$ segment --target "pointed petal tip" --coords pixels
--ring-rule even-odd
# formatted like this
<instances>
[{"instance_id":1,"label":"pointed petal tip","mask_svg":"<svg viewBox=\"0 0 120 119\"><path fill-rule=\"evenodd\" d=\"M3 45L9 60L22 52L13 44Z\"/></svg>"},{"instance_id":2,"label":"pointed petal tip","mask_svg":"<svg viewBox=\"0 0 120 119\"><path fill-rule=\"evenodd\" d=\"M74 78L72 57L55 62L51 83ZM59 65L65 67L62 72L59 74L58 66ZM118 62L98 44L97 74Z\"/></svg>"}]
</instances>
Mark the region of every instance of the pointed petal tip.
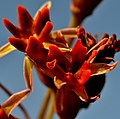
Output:
<instances>
[{"instance_id":1,"label":"pointed petal tip","mask_svg":"<svg viewBox=\"0 0 120 119\"><path fill-rule=\"evenodd\" d=\"M79 85L73 89L74 91L83 102L88 102L89 100L89 98L84 86L79 86Z\"/></svg>"},{"instance_id":2,"label":"pointed petal tip","mask_svg":"<svg viewBox=\"0 0 120 119\"><path fill-rule=\"evenodd\" d=\"M117 66L118 62L117 61L112 64L100 63L92 63L90 64L90 68L92 72L91 76L104 74L110 72L111 71Z\"/></svg>"},{"instance_id":3,"label":"pointed petal tip","mask_svg":"<svg viewBox=\"0 0 120 119\"><path fill-rule=\"evenodd\" d=\"M11 25L9 24L13 24L6 18L2 18L2 21L7 28L9 28L7 27Z\"/></svg>"},{"instance_id":4,"label":"pointed petal tip","mask_svg":"<svg viewBox=\"0 0 120 119\"><path fill-rule=\"evenodd\" d=\"M27 40L21 38L9 37L8 36L8 40L10 43L12 45L19 50L23 52L25 52L25 50L27 46Z\"/></svg>"},{"instance_id":5,"label":"pointed petal tip","mask_svg":"<svg viewBox=\"0 0 120 119\"><path fill-rule=\"evenodd\" d=\"M48 9L50 9L52 5L52 2L50 0L44 4Z\"/></svg>"},{"instance_id":6,"label":"pointed petal tip","mask_svg":"<svg viewBox=\"0 0 120 119\"><path fill-rule=\"evenodd\" d=\"M26 95L30 93L32 91L30 89L26 89L20 92L18 92L18 94L21 94ZM16 93L16 94L17 94L17 93Z\"/></svg>"},{"instance_id":7,"label":"pointed petal tip","mask_svg":"<svg viewBox=\"0 0 120 119\"><path fill-rule=\"evenodd\" d=\"M116 62L115 62L111 65L110 72L112 70L117 66L118 62L117 60Z\"/></svg>"},{"instance_id":8,"label":"pointed petal tip","mask_svg":"<svg viewBox=\"0 0 120 119\"><path fill-rule=\"evenodd\" d=\"M52 2L50 0L46 2L40 7L40 10L45 9L43 8L47 8L50 9L52 5Z\"/></svg>"},{"instance_id":9,"label":"pointed petal tip","mask_svg":"<svg viewBox=\"0 0 120 119\"><path fill-rule=\"evenodd\" d=\"M31 29L31 28L33 24L33 19L29 13L26 8L25 9L22 5L18 5L18 20L20 27L20 28L25 29Z\"/></svg>"},{"instance_id":10,"label":"pointed petal tip","mask_svg":"<svg viewBox=\"0 0 120 119\"><path fill-rule=\"evenodd\" d=\"M48 37L49 37L49 35L53 27L53 24L49 21L47 21L44 27L39 35L39 38Z\"/></svg>"},{"instance_id":11,"label":"pointed petal tip","mask_svg":"<svg viewBox=\"0 0 120 119\"><path fill-rule=\"evenodd\" d=\"M17 7L18 11L20 11L24 9L25 9L22 5L18 5Z\"/></svg>"},{"instance_id":12,"label":"pointed petal tip","mask_svg":"<svg viewBox=\"0 0 120 119\"><path fill-rule=\"evenodd\" d=\"M25 92L27 94L28 94L32 91L30 89L26 89L22 91Z\"/></svg>"},{"instance_id":13,"label":"pointed petal tip","mask_svg":"<svg viewBox=\"0 0 120 119\"><path fill-rule=\"evenodd\" d=\"M113 62L114 66L117 66L118 62L117 60L114 64Z\"/></svg>"},{"instance_id":14,"label":"pointed petal tip","mask_svg":"<svg viewBox=\"0 0 120 119\"><path fill-rule=\"evenodd\" d=\"M51 1L49 1L47 2L40 7L36 12L34 16L34 18L35 20L39 12L40 12L44 15L42 16L48 16L49 19L49 11L51 7Z\"/></svg>"},{"instance_id":15,"label":"pointed petal tip","mask_svg":"<svg viewBox=\"0 0 120 119\"><path fill-rule=\"evenodd\" d=\"M18 15L21 13L22 13L27 10L21 5L18 5L17 7Z\"/></svg>"},{"instance_id":16,"label":"pointed petal tip","mask_svg":"<svg viewBox=\"0 0 120 119\"><path fill-rule=\"evenodd\" d=\"M4 24L8 21L7 18L2 18L2 21Z\"/></svg>"},{"instance_id":17,"label":"pointed petal tip","mask_svg":"<svg viewBox=\"0 0 120 119\"><path fill-rule=\"evenodd\" d=\"M2 21L6 28L16 37L21 37L21 32L19 28L8 20L7 18L3 18Z\"/></svg>"},{"instance_id":18,"label":"pointed petal tip","mask_svg":"<svg viewBox=\"0 0 120 119\"><path fill-rule=\"evenodd\" d=\"M47 21L45 25L46 29L46 30L50 32L52 30L53 26L52 22L48 21Z\"/></svg>"}]
</instances>

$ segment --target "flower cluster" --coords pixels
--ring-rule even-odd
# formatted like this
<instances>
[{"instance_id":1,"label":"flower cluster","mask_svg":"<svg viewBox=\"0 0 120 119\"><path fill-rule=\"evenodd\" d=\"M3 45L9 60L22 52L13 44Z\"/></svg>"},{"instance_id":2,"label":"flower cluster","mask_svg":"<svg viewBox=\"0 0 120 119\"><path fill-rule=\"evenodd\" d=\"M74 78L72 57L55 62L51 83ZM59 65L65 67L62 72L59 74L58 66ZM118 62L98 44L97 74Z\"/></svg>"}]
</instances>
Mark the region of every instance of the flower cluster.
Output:
<instances>
[{"instance_id":1,"label":"flower cluster","mask_svg":"<svg viewBox=\"0 0 120 119\"><path fill-rule=\"evenodd\" d=\"M48 87L52 89L55 94L55 98L56 110L58 114L62 119L67 119L65 118L71 119L75 118L80 108L86 107L92 102L96 101L100 96L101 91L104 85L105 79L105 73L106 73L114 69L117 64L114 60L114 54L120 50L120 43L116 39L116 35L110 36L106 33L98 42L90 33L86 33L84 28L82 27L64 29L52 32L53 25L50 21L49 9L48 5L41 8L37 13L33 19L28 12L21 4L18 8L18 16L19 28L13 24L8 20L4 17L3 21L8 30L14 35L8 38L9 43L4 47L1 48L1 56L2 56L16 49L20 50L25 54L24 67L24 75L26 86L29 90L32 90L32 80L31 76L32 72L32 67L34 66L39 76L41 81ZM77 36L77 41L71 49L66 41L66 34L68 37L71 32L69 31L74 31L74 35ZM4 52L9 46L11 49ZM114 64L109 64L112 60Z\"/></svg>"}]
</instances>

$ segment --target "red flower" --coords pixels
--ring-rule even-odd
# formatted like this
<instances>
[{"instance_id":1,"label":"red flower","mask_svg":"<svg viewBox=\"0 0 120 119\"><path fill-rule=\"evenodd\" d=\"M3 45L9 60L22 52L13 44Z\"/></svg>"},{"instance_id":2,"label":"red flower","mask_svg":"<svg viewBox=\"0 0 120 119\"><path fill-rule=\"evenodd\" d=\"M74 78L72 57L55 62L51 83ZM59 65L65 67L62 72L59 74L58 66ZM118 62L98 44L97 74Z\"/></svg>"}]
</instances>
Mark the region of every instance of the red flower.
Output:
<instances>
[{"instance_id":1,"label":"red flower","mask_svg":"<svg viewBox=\"0 0 120 119\"><path fill-rule=\"evenodd\" d=\"M8 39L10 43L11 44L15 47L21 51L25 52L26 47L28 42L29 37L32 36L39 38L47 34L44 34L44 32L48 32L49 35L49 30L51 30L53 26L52 27L52 23L50 23L49 13L49 9L46 7L45 7L41 10L37 12L36 17L35 15L34 20L28 12L23 6L19 5L18 8L18 19L19 27L18 27L14 25L9 21L5 18L3 20L4 23L7 28L14 36L15 37L9 37ZM44 26L48 27L47 31L41 30L45 27Z\"/></svg>"},{"instance_id":2,"label":"red flower","mask_svg":"<svg viewBox=\"0 0 120 119\"><path fill-rule=\"evenodd\" d=\"M105 51L107 52L111 49L116 50L114 49L119 49L118 44L120 43L115 40L116 39L112 40L110 36L110 38L103 38L97 43L93 37L89 35L86 39L84 36L87 33L84 33L83 34L84 30L82 27L78 28L78 33L77 33L79 38L72 49L63 47L63 49L55 44L51 44L51 42L45 51L45 46L42 50L40 47L41 45L38 41L38 40L33 37L30 38L30 43L27 48L27 54L31 59L33 62L36 68L39 75L44 77L43 82L53 89L55 89L56 99L56 108L58 113L60 117L64 119L64 118L75 117L78 111L81 107L81 104L83 107L96 100L100 97L101 88L94 91L93 88L96 84L94 84L94 77L99 78L98 75L101 77L104 74L112 70L117 64L117 62L116 62L112 64L106 64L109 63L111 58L114 58L106 54L102 53ZM99 57L101 53L105 55L100 59ZM116 46L114 48L109 46L114 45ZM102 59L107 60L107 62L103 62L103 60ZM91 79L93 79L92 82L93 82L91 85ZM111 42L112 41L116 41L116 43ZM84 105L83 101L87 103ZM68 110L70 110L70 112L68 115ZM63 38L59 36L60 40L61 39ZM57 89L56 91L55 87L56 85ZM110 57L108 58L106 59L106 57ZM89 84L89 80L90 78L90 82ZM89 86L93 85L93 87ZM91 90L92 88L92 92L91 94ZM103 88L103 83L102 86Z\"/></svg>"},{"instance_id":3,"label":"red flower","mask_svg":"<svg viewBox=\"0 0 120 119\"><path fill-rule=\"evenodd\" d=\"M49 9L46 7L39 11L38 12L34 19L30 15L24 7L18 5L18 19L20 27L14 25L6 19L3 19L4 24L8 29L15 37L9 37L8 39L11 45L12 45L19 50L25 53L24 68L24 72L27 88L32 89L31 69L32 69L33 64L36 69L41 80L45 85L53 89L55 93L56 97L56 108L57 112L62 119L66 119L67 118L71 119L75 117L80 108L87 106L89 103L94 101L98 99L105 80L102 80L102 84L98 84L98 79L101 77L105 79L104 74L112 70L117 65L117 61L109 65L110 61L114 61L113 59L114 55L120 48L119 41L116 40L115 36L109 37L105 36L98 42L88 33L86 33L83 27L78 27L75 31L78 39L72 49L69 47L65 40L64 35L62 29L55 33L50 33L54 25L50 22L49 13ZM98 86L97 88L96 85L101 85L100 90ZM109 51L113 51L110 54ZM96 84L94 83L96 79ZM69 109L69 114L68 112Z\"/></svg>"}]
</instances>

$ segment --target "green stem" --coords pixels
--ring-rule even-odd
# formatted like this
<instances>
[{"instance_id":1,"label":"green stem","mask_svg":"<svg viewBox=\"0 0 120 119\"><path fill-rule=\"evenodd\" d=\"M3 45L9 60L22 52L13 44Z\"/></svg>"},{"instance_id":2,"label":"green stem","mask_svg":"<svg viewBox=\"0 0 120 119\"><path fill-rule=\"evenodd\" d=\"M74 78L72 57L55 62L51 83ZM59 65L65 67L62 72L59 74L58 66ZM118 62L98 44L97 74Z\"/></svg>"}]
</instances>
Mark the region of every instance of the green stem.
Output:
<instances>
[{"instance_id":1,"label":"green stem","mask_svg":"<svg viewBox=\"0 0 120 119\"><path fill-rule=\"evenodd\" d=\"M79 16L72 14L70 20L69 27L73 27L73 28L81 24L83 20L83 18Z\"/></svg>"},{"instance_id":2,"label":"green stem","mask_svg":"<svg viewBox=\"0 0 120 119\"><path fill-rule=\"evenodd\" d=\"M79 26L82 22L83 21L82 17L77 16L73 14L72 13L70 20L69 27L73 28ZM74 40L74 38L67 38L66 40L69 46L71 46Z\"/></svg>"},{"instance_id":3,"label":"green stem","mask_svg":"<svg viewBox=\"0 0 120 119\"><path fill-rule=\"evenodd\" d=\"M48 105L50 99L51 91L50 89L47 89L43 102L39 113L38 112L38 116L37 119L43 119L47 109Z\"/></svg>"},{"instance_id":4,"label":"green stem","mask_svg":"<svg viewBox=\"0 0 120 119\"><path fill-rule=\"evenodd\" d=\"M54 112L54 106L55 100L55 96L53 92L51 92L51 95L49 105L48 110L44 119L52 119Z\"/></svg>"}]
</instances>

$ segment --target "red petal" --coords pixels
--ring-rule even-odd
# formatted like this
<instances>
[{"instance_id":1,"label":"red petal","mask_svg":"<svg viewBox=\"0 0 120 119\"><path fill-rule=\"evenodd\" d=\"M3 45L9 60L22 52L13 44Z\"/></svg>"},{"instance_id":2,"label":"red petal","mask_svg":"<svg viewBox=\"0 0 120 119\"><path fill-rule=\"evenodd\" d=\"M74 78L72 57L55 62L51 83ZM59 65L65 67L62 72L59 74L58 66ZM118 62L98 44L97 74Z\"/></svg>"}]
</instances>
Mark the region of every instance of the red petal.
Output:
<instances>
[{"instance_id":1,"label":"red petal","mask_svg":"<svg viewBox=\"0 0 120 119\"><path fill-rule=\"evenodd\" d=\"M51 70L48 64L49 63L51 62L48 62L46 64L47 68L49 68L49 72L53 74L54 77L55 75L57 79L63 80L63 78L65 74L64 70L59 66L60 65L55 64L54 59L52 62L54 62L54 67L51 68Z\"/></svg>"},{"instance_id":2,"label":"red petal","mask_svg":"<svg viewBox=\"0 0 120 119\"><path fill-rule=\"evenodd\" d=\"M25 39L21 38L9 37L8 40L10 43L12 45L19 50L23 52L25 52L26 46L27 48L27 41Z\"/></svg>"},{"instance_id":3,"label":"red petal","mask_svg":"<svg viewBox=\"0 0 120 119\"><path fill-rule=\"evenodd\" d=\"M39 35L39 34L45 25L47 21L50 21L49 14L49 9L47 8L45 8L40 11L38 13L34 21L34 29L35 33Z\"/></svg>"},{"instance_id":4,"label":"red petal","mask_svg":"<svg viewBox=\"0 0 120 119\"><path fill-rule=\"evenodd\" d=\"M70 69L71 64L70 63L64 54L60 51L56 45L51 45L49 48L49 53L48 54L49 58L53 60L53 59L57 59L57 64L61 66L65 71L69 71Z\"/></svg>"},{"instance_id":5,"label":"red petal","mask_svg":"<svg viewBox=\"0 0 120 119\"><path fill-rule=\"evenodd\" d=\"M29 57L37 62L42 62L43 61L44 63L47 55L47 50L44 49L42 45L39 41L39 40L32 36L28 39L28 46L27 44L26 52Z\"/></svg>"},{"instance_id":6,"label":"red petal","mask_svg":"<svg viewBox=\"0 0 120 119\"><path fill-rule=\"evenodd\" d=\"M85 59L87 51L87 48L82 45L81 39L78 39L73 48L72 49L72 64L76 69L74 70L79 70L77 69L81 66Z\"/></svg>"},{"instance_id":7,"label":"red petal","mask_svg":"<svg viewBox=\"0 0 120 119\"><path fill-rule=\"evenodd\" d=\"M74 86L74 91L79 97L83 102L88 102L89 100L89 98L87 94L84 86L80 86L78 83L78 85L76 84L75 88Z\"/></svg>"},{"instance_id":8,"label":"red petal","mask_svg":"<svg viewBox=\"0 0 120 119\"><path fill-rule=\"evenodd\" d=\"M21 36L21 32L19 28L11 23L10 21L5 18L3 18L3 22L7 29L16 37L20 38Z\"/></svg>"},{"instance_id":9,"label":"red petal","mask_svg":"<svg viewBox=\"0 0 120 119\"><path fill-rule=\"evenodd\" d=\"M86 81L90 78L91 72L90 67L89 69L89 64L86 62L84 62L84 63L80 69L74 74L75 78L79 83L80 85L84 85Z\"/></svg>"},{"instance_id":10,"label":"red petal","mask_svg":"<svg viewBox=\"0 0 120 119\"><path fill-rule=\"evenodd\" d=\"M45 25L41 32L39 36L39 39L44 42L49 42L50 38L49 40L49 35L53 27L53 24L52 23L48 21Z\"/></svg>"},{"instance_id":11,"label":"red petal","mask_svg":"<svg viewBox=\"0 0 120 119\"><path fill-rule=\"evenodd\" d=\"M21 5L19 5L18 8L18 21L21 28L27 30L31 28L33 23L33 20L31 16L25 8Z\"/></svg>"}]
</instances>

